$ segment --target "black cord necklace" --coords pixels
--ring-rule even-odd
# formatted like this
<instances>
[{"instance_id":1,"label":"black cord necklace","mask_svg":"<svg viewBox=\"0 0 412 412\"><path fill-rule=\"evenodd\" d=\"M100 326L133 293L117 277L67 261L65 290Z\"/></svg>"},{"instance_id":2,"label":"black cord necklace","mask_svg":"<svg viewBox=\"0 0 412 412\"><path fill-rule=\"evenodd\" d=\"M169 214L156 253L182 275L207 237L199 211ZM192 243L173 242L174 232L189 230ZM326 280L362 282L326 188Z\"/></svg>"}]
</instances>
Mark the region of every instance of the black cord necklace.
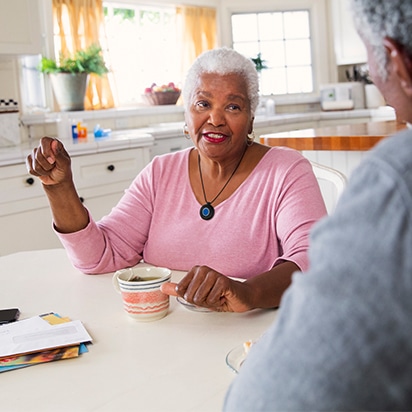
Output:
<instances>
[{"instance_id":1,"label":"black cord necklace","mask_svg":"<svg viewBox=\"0 0 412 412\"><path fill-rule=\"evenodd\" d=\"M205 220L209 220L213 218L215 212L212 204L220 195L226 187L234 175L238 168L243 158L246 151L247 147L246 147L238 163L229 178L214 199L210 201L207 200L204 185L201 168L200 156L198 152L198 164L199 172L202 188L204 199L206 203L200 207L200 217Z\"/></svg>"}]
</instances>

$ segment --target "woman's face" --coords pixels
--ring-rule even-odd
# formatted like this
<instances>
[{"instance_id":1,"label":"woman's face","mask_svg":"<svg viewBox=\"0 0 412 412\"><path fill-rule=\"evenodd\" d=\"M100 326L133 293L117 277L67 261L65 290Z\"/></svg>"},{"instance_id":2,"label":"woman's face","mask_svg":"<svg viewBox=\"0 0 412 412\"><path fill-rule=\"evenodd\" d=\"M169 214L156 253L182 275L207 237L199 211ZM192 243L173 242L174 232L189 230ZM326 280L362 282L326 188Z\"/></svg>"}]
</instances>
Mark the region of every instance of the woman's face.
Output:
<instances>
[{"instance_id":1,"label":"woman's face","mask_svg":"<svg viewBox=\"0 0 412 412\"><path fill-rule=\"evenodd\" d=\"M247 136L253 129L253 120L250 109L250 102L247 96L247 89L244 78L237 74L221 75L206 73L199 77L192 94L185 117L189 133L195 145L201 153L215 160L223 160L238 157L245 147Z\"/></svg>"}]
</instances>

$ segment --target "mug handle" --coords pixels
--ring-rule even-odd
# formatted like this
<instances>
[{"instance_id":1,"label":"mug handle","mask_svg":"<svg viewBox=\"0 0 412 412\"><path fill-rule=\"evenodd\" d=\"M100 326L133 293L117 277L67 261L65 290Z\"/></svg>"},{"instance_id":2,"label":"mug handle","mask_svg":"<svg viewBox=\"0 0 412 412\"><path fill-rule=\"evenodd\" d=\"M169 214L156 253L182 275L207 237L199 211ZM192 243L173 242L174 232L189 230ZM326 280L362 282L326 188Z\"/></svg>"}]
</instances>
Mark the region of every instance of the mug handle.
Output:
<instances>
[{"instance_id":1,"label":"mug handle","mask_svg":"<svg viewBox=\"0 0 412 412\"><path fill-rule=\"evenodd\" d=\"M120 288L118 282L118 277L117 279L118 274L119 273L115 272L112 278L112 282L115 290L120 294L121 293Z\"/></svg>"}]
</instances>

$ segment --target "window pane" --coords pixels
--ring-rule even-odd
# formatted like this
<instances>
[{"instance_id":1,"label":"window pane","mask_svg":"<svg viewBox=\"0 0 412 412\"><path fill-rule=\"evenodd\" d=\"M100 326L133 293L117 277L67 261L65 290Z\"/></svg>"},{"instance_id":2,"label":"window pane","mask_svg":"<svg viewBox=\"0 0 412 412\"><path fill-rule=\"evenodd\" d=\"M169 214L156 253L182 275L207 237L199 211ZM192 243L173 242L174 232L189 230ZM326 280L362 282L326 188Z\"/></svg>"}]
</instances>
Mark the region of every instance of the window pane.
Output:
<instances>
[{"instance_id":1,"label":"window pane","mask_svg":"<svg viewBox=\"0 0 412 412\"><path fill-rule=\"evenodd\" d=\"M235 15L232 15L232 31L233 41L239 42L244 41L255 41L259 39L258 32L258 25L257 18L256 14L239 14Z\"/></svg>"},{"instance_id":2,"label":"window pane","mask_svg":"<svg viewBox=\"0 0 412 412\"><path fill-rule=\"evenodd\" d=\"M275 87L275 92L272 94L286 94L289 92L287 86L287 75L286 68L277 68L279 69L274 69L272 74Z\"/></svg>"},{"instance_id":3,"label":"window pane","mask_svg":"<svg viewBox=\"0 0 412 412\"><path fill-rule=\"evenodd\" d=\"M232 24L233 48L246 56L254 58L259 52L267 67L260 72L260 92L265 95L274 94L303 93L313 92L313 81L309 11L302 10L300 11L268 12L261 13L232 15Z\"/></svg>"},{"instance_id":4,"label":"window pane","mask_svg":"<svg viewBox=\"0 0 412 412\"><path fill-rule=\"evenodd\" d=\"M306 65L311 64L311 59L310 40L291 40L289 41L285 41L286 64L286 66Z\"/></svg>"},{"instance_id":5,"label":"window pane","mask_svg":"<svg viewBox=\"0 0 412 412\"><path fill-rule=\"evenodd\" d=\"M239 52L247 57L253 58L257 56L259 48L258 43L254 42L246 42L242 43L234 43L233 48Z\"/></svg>"},{"instance_id":6,"label":"window pane","mask_svg":"<svg viewBox=\"0 0 412 412\"><path fill-rule=\"evenodd\" d=\"M47 107L44 89L44 83L42 74L37 69L41 60L41 55L34 55L32 56L25 56L21 58L22 76L22 86L21 91L24 104L24 109L29 111L46 110Z\"/></svg>"},{"instance_id":7,"label":"window pane","mask_svg":"<svg viewBox=\"0 0 412 412\"><path fill-rule=\"evenodd\" d=\"M284 41L273 41L271 42L262 42L260 48L262 55L262 59L266 60L267 66L272 67L282 67L286 66Z\"/></svg>"},{"instance_id":8,"label":"window pane","mask_svg":"<svg viewBox=\"0 0 412 412\"><path fill-rule=\"evenodd\" d=\"M287 85L289 93L300 93L311 92L313 89L312 71L311 67L297 67L288 69L287 76Z\"/></svg>"},{"instance_id":9,"label":"window pane","mask_svg":"<svg viewBox=\"0 0 412 412\"><path fill-rule=\"evenodd\" d=\"M109 2L105 4L105 21L111 60L111 67L115 80L118 100L120 105L139 103L145 88L156 82L159 86L172 82L177 84L181 83L180 65L178 59L176 27L174 10L168 7L160 8L155 8L136 6L128 6L124 8L114 8ZM127 46L127 53L123 52Z\"/></svg>"},{"instance_id":10,"label":"window pane","mask_svg":"<svg viewBox=\"0 0 412 412\"><path fill-rule=\"evenodd\" d=\"M266 40L283 39L283 33L284 31L283 26L282 13L259 13L258 16L259 37L261 41Z\"/></svg>"},{"instance_id":11,"label":"window pane","mask_svg":"<svg viewBox=\"0 0 412 412\"><path fill-rule=\"evenodd\" d=\"M299 11L295 12L284 12L285 34L285 38L306 38L310 37L309 22L309 13L306 11Z\"/></svg>"}]
</instances>

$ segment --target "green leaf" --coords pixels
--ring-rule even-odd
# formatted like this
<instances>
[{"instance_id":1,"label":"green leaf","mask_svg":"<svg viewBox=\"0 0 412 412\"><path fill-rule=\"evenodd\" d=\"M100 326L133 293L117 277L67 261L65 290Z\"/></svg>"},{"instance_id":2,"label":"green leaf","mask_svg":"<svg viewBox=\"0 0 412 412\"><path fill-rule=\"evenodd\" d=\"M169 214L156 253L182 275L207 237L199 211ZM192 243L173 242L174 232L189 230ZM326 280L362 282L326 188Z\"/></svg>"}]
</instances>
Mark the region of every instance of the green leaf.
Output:
<instances>
[{"instance_id":1,"label":"green leaf","mask_svg":"<svg viewBox=\"0 0 412 412\"><path fill-rule=\"evenodd\" d=\"M43 57L38 68L41 72L48 74L57 73L94 73L98 75L101 75L108 72L108 68L106 66L102 55L102 51L100 47L96 45L92 45L85 49L77 51L73 56L68 56L60 55L59 62L55 60Z\"/></svg>"},{"instance_id":2,"label":"green leaf","mask_svg":"<svg viewBox=\"0 0 412 412\"><path fill-rule=\"evenodd\" d=\"M255 67L258 72L262 71L262 70L267 68L266 61L261 59L261 53L259 53L258 52L257 57L251 59L255 65Z\"/></svg>"}]
</instances>

